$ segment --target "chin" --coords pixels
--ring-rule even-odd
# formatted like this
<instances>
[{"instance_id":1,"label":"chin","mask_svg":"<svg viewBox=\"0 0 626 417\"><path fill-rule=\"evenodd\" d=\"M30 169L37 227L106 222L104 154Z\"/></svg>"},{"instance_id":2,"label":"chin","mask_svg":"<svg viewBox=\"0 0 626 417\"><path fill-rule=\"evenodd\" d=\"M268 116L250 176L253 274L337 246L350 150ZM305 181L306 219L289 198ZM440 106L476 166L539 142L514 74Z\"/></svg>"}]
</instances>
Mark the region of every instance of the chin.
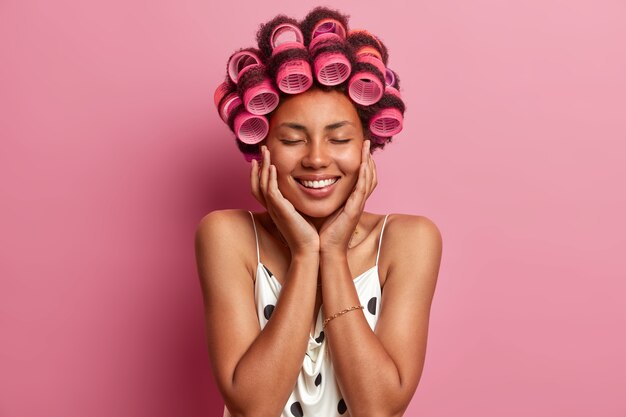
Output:
<instances>
[{"instance_id":1,"label":"chin","mask_svg":"<svg viewBox=\"0 0 626 417\"><path fill-rule=\"evenodd\" d=\"M342 205L336 203L332 204L331 202L320 202L316 204L308 203L305 205L294 205L295 209L302 215L306 216L310 218L325 218L330 216L340 209Z\"/></svg>"}]
</instances>

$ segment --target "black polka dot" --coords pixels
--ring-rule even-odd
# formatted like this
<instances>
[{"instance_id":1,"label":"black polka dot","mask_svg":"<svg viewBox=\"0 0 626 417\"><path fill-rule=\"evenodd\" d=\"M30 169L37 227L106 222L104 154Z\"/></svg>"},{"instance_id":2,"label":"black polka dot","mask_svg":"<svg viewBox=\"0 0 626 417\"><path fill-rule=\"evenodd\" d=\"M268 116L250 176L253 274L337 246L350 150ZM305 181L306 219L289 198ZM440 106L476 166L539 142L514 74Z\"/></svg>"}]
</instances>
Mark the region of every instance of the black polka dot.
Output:
<instances>
[{"instance_id":1,"label":"black polka dot","mask_svg":"<svg viewBox=\"0 0 626 417\"><path fill-rule=\"evenodd\" d=\"M315 380L315 386L319 386L321 383L322 378L321 373L319 374L318 375Z\"/></svg>"},{"instance_id":2,"label":"black polka dot","mask_svg":"<svg viewBox=\"0 0 626 417\"><path fill-rule=\"evenodd\" d=\"M325 336L323 331L321 331L319 335L315 340L317 343L322 343L324 339Z\"/></svg>"},{"instance_id":3,"label":"black polka dot","mask_svg":"<svg viewBox=\"0 0 626 417\"><path fill-rule=\"evenodd\" d=\"M267 320L269 320L274 310L275 306L271 304L268 304L264 309L264 315Z\"/></svg>"},{"instance_id":4,"label":"black polka dot","mask_svg":"<svg viewBox=\"0 0 626 417\"><path fill-rule=\"evenodd\" d=\"M339 401L337 408L339 414L343 414L347 411L347 407L345 402L343 398Z\"/></svg>"},{"instance_id":5,"label":"black polka dot","mask_svg":"<svg viewBox=\"0 0 626 417\"><path fill-rule=\"evenodd\" d=\"M303 417L303 412L301 404L299 402L295 402L291 405L290 410L291 412L294 417Z\"/></svg>"},{"instance_id":6,"label":"black polka dot","mask_svg":"<svg viewBox=\"0 0 626 417\"><path fill-rule=\"evenodd\" d=\"M369 312L373 315L376 315L377 297L372 297L369 301L367 307Z\"/></svg>"}]
</instances>

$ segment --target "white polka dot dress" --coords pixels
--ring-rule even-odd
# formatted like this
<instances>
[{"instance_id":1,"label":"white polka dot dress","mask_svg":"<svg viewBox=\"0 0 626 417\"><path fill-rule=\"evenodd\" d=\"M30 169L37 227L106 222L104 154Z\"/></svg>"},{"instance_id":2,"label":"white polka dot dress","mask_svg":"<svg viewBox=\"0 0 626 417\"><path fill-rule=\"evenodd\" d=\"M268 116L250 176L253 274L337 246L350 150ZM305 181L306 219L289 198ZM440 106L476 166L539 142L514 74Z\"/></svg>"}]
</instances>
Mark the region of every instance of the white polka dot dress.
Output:
<instances>
[{"instance_id":1,"label":"white polka dot dress","mask_svg":"<svg viewBox=\"0 0 626 417\"><path fill-rule=\"evenodd\" d=\"M315 327L314 336L310 336L307 349L301 369L294 388L283 410L281 417L349 417L349 412L337 385L327 343L322 328L322 309L320 308ZM270 319L275 306L280 295L281 285L271 272L260 260L257 229L251 212L257 246L257 263L255 287L255 298L260 327L263 328ZM375 265L354 279L354 283L361 303L365 307L363 312L370 327L374 329L378 319L381 300L381 290L378 272L378 262L383 234L388 215L384 219L380 236L377 256ZM225 408L223 417L230 417L229 411Z\"/></svg>"}]
</instances>

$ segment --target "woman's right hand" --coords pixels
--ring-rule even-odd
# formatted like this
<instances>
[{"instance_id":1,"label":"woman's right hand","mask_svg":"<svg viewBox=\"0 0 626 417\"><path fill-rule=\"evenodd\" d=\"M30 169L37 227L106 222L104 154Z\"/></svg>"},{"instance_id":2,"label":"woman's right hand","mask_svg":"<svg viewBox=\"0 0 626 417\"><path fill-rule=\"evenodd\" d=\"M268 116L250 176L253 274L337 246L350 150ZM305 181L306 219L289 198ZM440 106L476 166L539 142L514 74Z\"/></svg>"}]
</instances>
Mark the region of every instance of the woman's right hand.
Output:
<instances>
[{"instance_id":1,"label":"woman's right hand","mask_svg":"<svg viewBox=\"0 0 626 417\"><path fill-rule=\"evenodd\" d=\"M261 147L262 162L260 167L256 160L252 160L251 179L252 194L267 210L278 230L286 241L293 256L301 254L319 254L319 236L313 225L306 220L282 194L278 188L276 167L270 163L270 153L266 146Z\"/></svg>"}]
</instances>

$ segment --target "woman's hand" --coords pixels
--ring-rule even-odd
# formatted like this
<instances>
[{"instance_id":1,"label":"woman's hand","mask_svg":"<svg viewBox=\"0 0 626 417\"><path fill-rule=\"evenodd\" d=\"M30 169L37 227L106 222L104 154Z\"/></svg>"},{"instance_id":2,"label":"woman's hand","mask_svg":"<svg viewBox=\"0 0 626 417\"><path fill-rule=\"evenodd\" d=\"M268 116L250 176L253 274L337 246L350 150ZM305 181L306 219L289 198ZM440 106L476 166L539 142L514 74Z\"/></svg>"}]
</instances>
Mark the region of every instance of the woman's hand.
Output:
<instances>
[{"instance_id":1,"label":"woman's hand","mask_svg":"<svg viewBox=\"0 0 626 417\"><path fill-rule=\"evenodd\" d=\"M321 228L319 233L320 239L320 252L340 252L346 254L351 237L357 226L364 209L366 200L370 196L377 184L376 168L370 153L370 141L365 139L362 149L362 158L359 172L359 176L354 190L347 200L343 207L333 216L328 219Z\"/></svg>"},{"instance_id":2,"label":"woman's hand","mask_svg":"<svg viewBox=\"0 0 626 417\"><path fill-rule=\"evenodd\" d=\"M315 228L297 212L293 205L284 197L278 188L276 167L271 164L269 151L266 146L262 146L262 163L260 168L256 160L252 160L251 179L252 194L267 210L278 230L286 241L293 256L297 254L319 254L319 236Z\"/></svg>"}]
</instances>

